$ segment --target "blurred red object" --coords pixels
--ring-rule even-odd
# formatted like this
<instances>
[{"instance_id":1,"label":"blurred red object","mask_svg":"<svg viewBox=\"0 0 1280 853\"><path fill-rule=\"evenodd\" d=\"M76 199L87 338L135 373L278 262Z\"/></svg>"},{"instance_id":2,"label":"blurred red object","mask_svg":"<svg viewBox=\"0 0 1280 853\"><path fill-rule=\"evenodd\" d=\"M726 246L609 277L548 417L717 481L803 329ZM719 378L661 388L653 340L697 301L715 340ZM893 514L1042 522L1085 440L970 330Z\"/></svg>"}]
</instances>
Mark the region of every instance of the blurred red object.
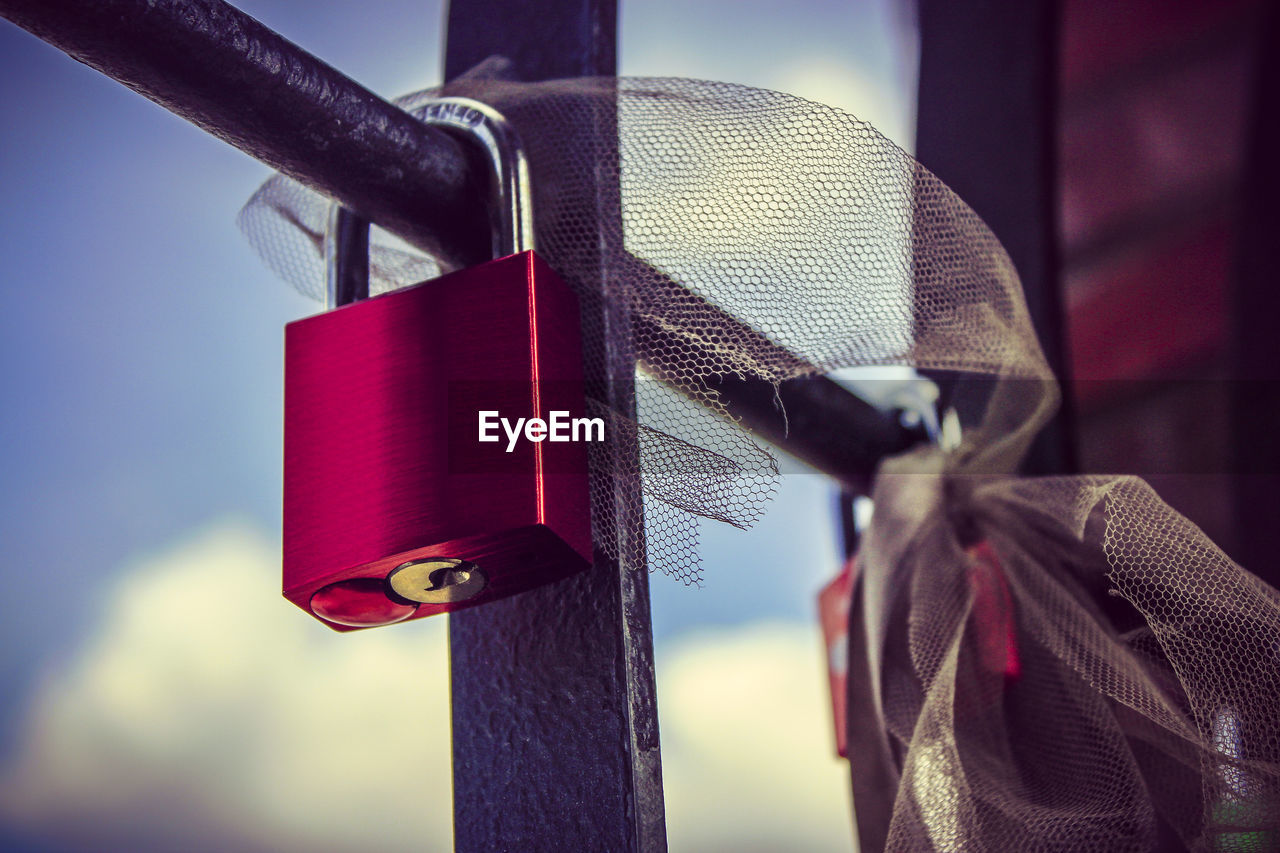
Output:
<instances>
[{"instance_id":1,"label":"blurred red object","mask_svg":"<svg viewBox=\"0 0 1280 853\"><path fill-rule=\"evenodd\" d=\"M1014 682L1021 677L1021 665L1017 642L1013 605L1007 582L997 556L988 542L981 542L965 550L969 561L969 582L974 595L970 615L976 635L979 660L986 671L1003 675L1007 684Z\"/></svg>"},{"instance_id":2,"label":"blurred red object","mask_svg":"<svg viewBox=\"0 0 1280 853\"><path fill-rule=\"evenodd\" d=\"M1005 687L1016 682L1022 674L1012 599L1004 573L994 549L985 540L965 550L968 561L968 580L973 596L969 619L976 652L976 662L984 673L1001 677ZM848 759L847 701L849 662L849 620L853 589L857 578L857 556L853 555L845 564L839 574L820 591L818 598L819 615L825 644L837 754ZM963 697L963 701L968 702L974 697Z\"/></svg>"},{"instance_id":3,"label":"blurred red object","mask_svg":"<svg viewBox=\"0 0 1280 853\"><path fill-rule=\"evenodd\" d=\"M855 563L856 557L851 557L836 577L820 591L818 598L819 613L827 656L827 663L835 730L836 747L838 756L848 758L847 735L847 694L849 613L856 568Z\"/></svg>"}]
</instances>

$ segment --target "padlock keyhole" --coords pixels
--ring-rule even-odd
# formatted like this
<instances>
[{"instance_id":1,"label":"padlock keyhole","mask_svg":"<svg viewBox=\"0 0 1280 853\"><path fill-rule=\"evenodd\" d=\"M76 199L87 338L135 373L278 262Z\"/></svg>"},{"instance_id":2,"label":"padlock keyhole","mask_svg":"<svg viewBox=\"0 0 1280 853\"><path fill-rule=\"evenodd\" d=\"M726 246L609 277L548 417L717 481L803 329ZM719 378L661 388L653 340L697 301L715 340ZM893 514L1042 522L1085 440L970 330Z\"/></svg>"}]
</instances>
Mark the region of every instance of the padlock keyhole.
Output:
<instances>
[{"instance_id":1,"label":"padlock keyhole","mask_svg":"<svg viewBox=\"0 0 1280 853\"><path fill-rule=\"evenodd\" d=\"M471 579L471 572L458 567L446 567L432 571L428 576L427 590L438 590L447 587L465 583Z\"/></svg>"},{"instance_id":2,"label":"padlock keyhole","mask_svg":"<svg viewBox=\"0 0 1280 853\"><path fill-rule=\"evenodd\" d=\"M386 582L392 595L410 602L434 604L453 603L471 598L484 590L487 580L484 572L475 564L456 558L428 558L402 564L387 575Z\"/></svg>"}]
</instances>

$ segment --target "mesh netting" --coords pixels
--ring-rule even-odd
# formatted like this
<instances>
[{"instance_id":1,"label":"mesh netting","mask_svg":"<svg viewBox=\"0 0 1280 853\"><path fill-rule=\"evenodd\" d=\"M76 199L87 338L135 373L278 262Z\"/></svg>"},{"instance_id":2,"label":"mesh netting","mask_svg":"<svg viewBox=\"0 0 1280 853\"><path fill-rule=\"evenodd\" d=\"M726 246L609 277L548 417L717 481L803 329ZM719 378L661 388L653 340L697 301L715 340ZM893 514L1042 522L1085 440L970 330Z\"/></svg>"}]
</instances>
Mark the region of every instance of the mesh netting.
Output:
<instances>
[{"instance_id":1,"label":"mesh netting","mask_svg":"<svg viewBox=\"0 0 1280 853\"><path fill-rule=\"evenodd\" d=\"M854 772L876 769L892 788L881 800L855 803L863 839L904 850L1153 849L1173 838L1194 849L1273 850L1279 818L1280 605L1274 591L1235 565L1137 479L1011 477L1030 440L1057 406L1057 390L1035 339L1013 266L989 228L941 182L869 125L835 109L779 93L693 80L601 78L529 84L471 79L445 88L493 104L515 124L530 153L539 251L580 296L590 409L608 420L608 444L592 446L592 512L597 545L633 570L655 567L691 583L697 580L696 516L747 526L762 513L777 479L777 463L728 416L712 385L729 373L774 382L856 366L898 364L984 379L957 390L957 406L967 419L962 447L949 454L926 449L887 463L877 483L875 516L860 555L868 698L853 726L884 734L879 749L851 755ZM306 294L321 295L327 201L285 177L275 177L245 206L240 224L272 268ZM974 593L965 546L981 539L997 553L1014 616L1023 674L1011 684L975 663ZM370 256L373 293L405 286L440 272L437 262L377 233ZM407 110L419 109L434 90L400 100Z\"/></svg>"},{"instance_id":2,"label":"mesh netting","mask_svg":"<svg viewBox=\"0 0 1280 853\"><path fill-rule=\"evenodd\" d=\"M700 80L607 78L527 84L482 80L453 83L444 92L490 102L515 124L530 153L538 250L575 290L583 303L584 349L610 357L587 358L588 383L618 428L592 464L615 481L591 491L598 538L615 556L622 540L631 543L630 560L694 583L700 568L689 522L655 524L673 513L651 511L645 537L612 535L617 519L639 518L643 499L742 527L760 516L776 482L777 462L734 425L708 381L726 373L775 381L862 365L901 364L1010 377L1051 378L1030 327L1015 272L1002 248L980 219L935 177L866 123L838 110L780 93ZM241 214L240 225L272 269L304 293L319 299L324 291L323 237L330 202L285 176L265 183ZM438 263L375 228L370 249L370 292L376 295L441 273ZM1003 470L1016 463L1021 445L1056 404L1055 390L1048 384L1025 398L1011 419L1019 428L993 430L1000 442L971 444ZM612 399L636 359L663 383L641 379L634 399ZM399 99L411 113L440 92L433 90Z\"/></svg>"},{"instance_id":3,"label":"mesh netting","mask_svg":"<svg viewBox=\"0 0 1280 853\"><path fill-rule=\"evenodd\" d=\"M858 724L878 733L861 739L862 753L851 757L897 792L879 803L855 803L866 847L896 850L1198 850L1271 851L1280 844L1280 595L1229 559L1140 479L1129 477L1002 478L929 475L940 468L937 451L928 449L887 463L876 483L876 517L859 552L868 679L854 688ZM986 665L982 597L966 574L967 559L957 528L991 545L1008 591L1019 667L1016 678Z\"/></svg>"}]
</instances>

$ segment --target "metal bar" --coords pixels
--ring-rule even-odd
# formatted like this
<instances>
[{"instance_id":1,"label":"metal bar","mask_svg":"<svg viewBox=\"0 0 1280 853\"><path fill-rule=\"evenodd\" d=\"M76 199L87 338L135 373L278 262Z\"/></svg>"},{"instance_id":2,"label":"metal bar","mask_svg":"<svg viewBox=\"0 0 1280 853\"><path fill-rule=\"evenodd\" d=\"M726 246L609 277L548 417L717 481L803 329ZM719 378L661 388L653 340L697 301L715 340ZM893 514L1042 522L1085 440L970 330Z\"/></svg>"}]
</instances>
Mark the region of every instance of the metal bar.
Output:
<instances>
[{"instance_id":1,"label":"metal bar","mask_svg":"<svg viewBox=\"0 0 1280 853\"><path fill-rule=\"evenodd\" d=\"M743 426L819 470L827 473L858 494L869 494L871 480L881 460L927 440L923 428L905 428L894 418L885 416L834 382L822 376L799 378L782 383L777 388L767 383L730 374L713 377L708 384L730 403L729 410L738 417Z\"/></svg>"},{"instance_id":2,"label":"metal bar","mask_svg":"<svg viewBox=\"0 0 1280 853\"><path fill-rule=\"evenodd\" d=\"M927 439L922 429L905 429L896 416L888 416L824 376L759 332L727 316L722 321L733 325L733 337L755 352L775 351L778 363L789 363L799 377L774 385L758 378L729 373L705 377L706 384L717 392L731 414L753 432L857 492L865 494L880 460ZM670 353L688 352L695 362L717 363L714 353L703 359L693 352L698 343L675 335L641 313L633 318L638 337L648 342L652 351L637 353L649 372L662 380L672 376L678 387L682 364L667 364ZM625 262L628 266L643 265L645 269L626 273L647 282L655 300L688 303L693 296L680 283L628 254ZM700 308L711 307L701 301Z\"/></svg>"},{"instance_id":3,"label":"metal bar","mask_svg":"<svg viewBox=\"0 0 1280 853\"><path fill-rule=\"evenodd\" d=\"M611 469L593 480L593 506L613 503L611 518L595 518L596 534L614 542L596 541L593 569L565 581L450 617L450 638L453 699L455 846L457 850L538 849L657 851L666 847L647 570L634 448L618 444ZM531 80L616 73L616 0L566 0L534 6L515 0L454 0L449 6L445 77L450 80L494 53L511 58L514 77ZM589 394L625 414L634 414L634 355L609 343L629 337L629 309L586 297L583 321L584 369ZM578 209L582 223L596 222L618 210L615 170L591 163L596 182L577 197L560 201ZM596 275L576 284L589 290L609 280L609 260L620 246L599 246ZM566 134L563 157L588 164L591 139ZM583 132L589 137L616 134L615 118ZM613 229L599 227L601 239Z\"/></svg>"},{"instance_id":4,"label":"metal bar","mask_svg":"<svg viewBox=\"0 0 1280 853\"><path fill-rule=\"evenodd\" d=\"M916 157L971 205L1006 247L1021 279L1032 321L1050 366L1063 385L1063 407L1033 444L1023 469L1028 474L1068 474L1076 468L1058 265L1056 140L1058 0L1029 0L1019 3L990 0L957 3L952 0L920 0L919 21L921 46Z\"/></svg>"},{"instance_id":5,"label":"metal bar","mask_svg":"<svg viewBox=\"0 0 1280 853\"><path fill-rule=\"evenodd\" d=\"M88 65L112 77L200 127L456 266L479 262L489 255L482 174L455 139L414 119L222 0L172 0L159 4L141 0L0 0L0 14ZM870 477L878 460L916 439L861 400L822 382L806 381L812 388L793 392L785 382L781 394L791 417L816 400L839 405L835 409L812 413L810 430L788 430L773 406L773 387L764 381L724 378L722 394L729 411L787 451L854 486ZM559 16L529 13L517 16L528 38L512 45L518 68L554 68L554 76L571 73L558 56ZM604 28L603 11L582 7L573 26L583 33ZM577 68L605 68L612 50L592 44ZM483 59L483 39L477 37L454 67L461 69ZM660 354L640 354L648 365L662 371ZM497 26L493 20L469 25L480 33Z\"/></svg>"},{"instance_id":6,"label":"metal bar","mask_svg":"<svg viewBox=\"0 0 1280 853\"><path fill-rule=\"evenodd\" d=\"M263 162L346 205L372 221L459 265L483 258L489 250L487 224L482 210L483 186L475 184L461 146L443 132L428 127L225 2L211 0L0 0L0 15Z\"/></svg>"}]
</instances>

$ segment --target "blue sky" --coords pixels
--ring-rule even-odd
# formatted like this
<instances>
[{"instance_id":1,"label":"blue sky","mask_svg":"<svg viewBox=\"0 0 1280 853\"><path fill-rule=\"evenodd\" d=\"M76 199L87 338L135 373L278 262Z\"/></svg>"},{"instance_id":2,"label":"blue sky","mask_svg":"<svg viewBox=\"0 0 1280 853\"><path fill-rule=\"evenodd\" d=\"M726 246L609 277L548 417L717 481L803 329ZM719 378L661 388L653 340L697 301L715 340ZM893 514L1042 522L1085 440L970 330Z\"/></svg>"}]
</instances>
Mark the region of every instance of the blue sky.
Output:
<instances>
[{"instance_id":1,"label":"blue sky","mask_svg":"<svg viewBox=\"0 0 1280 853\"><path fill-rule=\"evenodd\" d=\"M257 596L279 596L273 580L220 580L190 573L192 565L271 564L279 524L282 326L319 308L270 275L235 228L235 213L270 172L252 160L8 24L0 24L0 177L4 295L0 325L0 534L7 595L0 607L0 761L20 788L54 752L34 751L33 714L60 720L57 701L91 703L92 662L129 649L130 625L147 624L158 644L166 637L144 611L125 619L124 590L209 626L211 638L223 622L229 635L256 623L237 614L257 612ZM641 2L622 6L622 72L720 79L788 91L846 108L909 148L911 63L889 2ZM658 574L652 578L657 649L673 673L694 673L697 661L744 660L745 650L790 648L812 630L813 593L836 568L831 488L816 475L795 474L754 532L703 524L704 589L694 591ZM352 3L253 0L240 7L388 98L438 82L442 6L423 2ZM73 850L101 846L103 840L63 831L94 814L71 799L63 813L0 810L0 847L27 839L43 850L58 840ZM667 744L698 715L663 711L664 743L674 767L691 764L696 735L680 748ZM302 844L307 836L288 821L264 818L263 849ZM693 847L717 843L710 830L674 808L671 831ZM672 688L672 708L698 708L691 674ZM428 640L439 645L440 628L401 627ZM314 654L348 655L326 635ZM305 617L282 608L264 619L307 621ZM52 728L41 736L54 746L73 742ZM674 769L667 790L693 784ZM181 831L159 821L150 839ZM820 664L816 632L806 666ZM208 839L218 837L217 821L206 814ZM170 579L181 577L192 590L189 599ZM209 614L210 598L230 612ZM168 582L169 598L150 594ZM775 582L784 564L791 583ZM826 708L810 709L822 726Z\"/></svg>"}]
</instances>

